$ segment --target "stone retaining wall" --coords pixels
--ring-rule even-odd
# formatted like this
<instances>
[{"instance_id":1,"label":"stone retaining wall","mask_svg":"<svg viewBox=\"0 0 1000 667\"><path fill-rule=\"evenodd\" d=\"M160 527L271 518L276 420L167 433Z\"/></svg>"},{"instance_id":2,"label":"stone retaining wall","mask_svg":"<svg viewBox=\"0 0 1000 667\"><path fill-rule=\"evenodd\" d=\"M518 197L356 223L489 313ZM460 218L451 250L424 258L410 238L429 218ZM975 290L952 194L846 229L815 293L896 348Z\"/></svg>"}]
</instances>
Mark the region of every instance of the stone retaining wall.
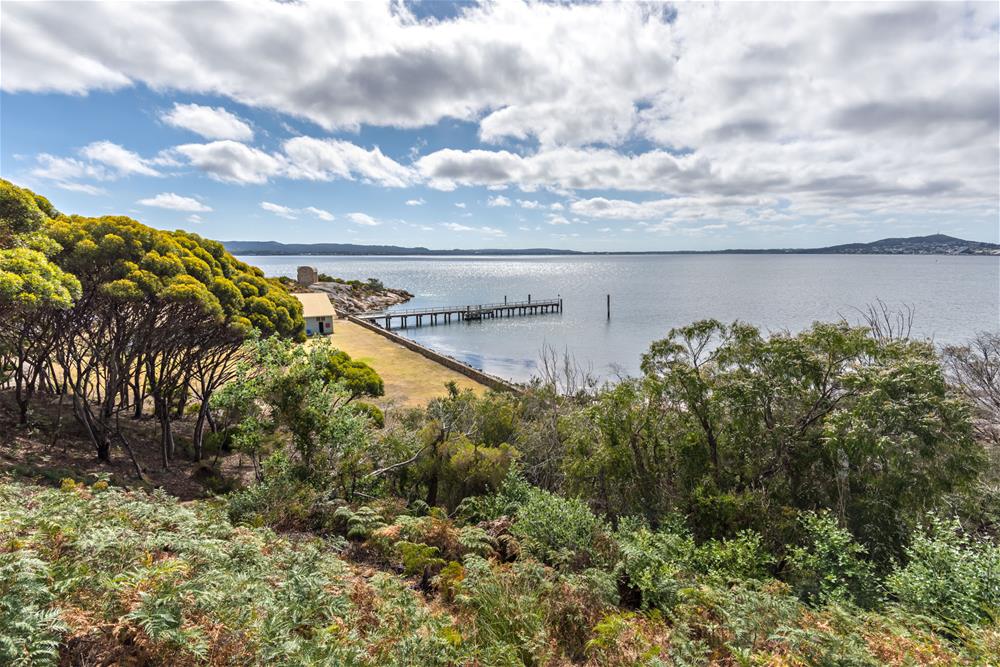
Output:
<instances>
[{"instance_id":1,"label":"stone retaining wall","mask_svg":"<svg viewBox=\"0 0 1000 667\"><path fill-rule=\"evenodd\" d=\"M345 319L376 333L450 369L462 374L494 390L516 393L524 393L524 388L498 377L485 373L451 357L446 356L419 344L412 340L382 328L352 315L347 315Z\"/></svg>"}]
</instances>

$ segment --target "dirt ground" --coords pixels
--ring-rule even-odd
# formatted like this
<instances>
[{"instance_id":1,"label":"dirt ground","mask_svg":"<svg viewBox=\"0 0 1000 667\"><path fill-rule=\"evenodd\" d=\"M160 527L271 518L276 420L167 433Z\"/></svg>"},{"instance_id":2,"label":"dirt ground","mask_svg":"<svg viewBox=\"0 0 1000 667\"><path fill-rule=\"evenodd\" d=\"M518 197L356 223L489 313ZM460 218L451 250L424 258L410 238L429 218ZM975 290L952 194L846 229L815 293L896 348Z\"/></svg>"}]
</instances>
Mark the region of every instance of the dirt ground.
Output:
<instances>
[{"instance_id":1,"label":"dirt ground","mask_svg":"<svg viewBox=\"0 0 1000 667\"><path fill-rule=\"evenodd\" d=\"M28 426L17 425L15 405L10 392L0 392L0 475L10 475L44 484L58 485L64 477L91 483L102 475L107 475L113 484L126 487L162 488L171 494L185 500L205 497L212 494L200 480L199 469L204 465L188 460L181 450L168 470L163 470L160 458L157 422L148 416L138 421L123 415L121 421L122 428L131 444L146 480L139 479L126 452L118 445L112 449L111 464L97 461L95 450L85 432L75 419L68 404L63 404L61 424L59 418L60 408L56 397L41 395L34 400ZM224 477L240 483L249 483L253 478L253 469L249 460L238 453L220 457L220 469ZM174 421L175 439L179 449L190 442L193 420L183 419Z\"/></svg>"},{"instance_id":2,"label":"dirt ground","mask_svg":"<svg viewBox=\"0 0 1000 667\"><path fill-rule=\"evenodd\" d=\"M454 381L460 389L470 388L479 393L487 391L485 386L457 372L440 365L402 346L347 320L335 320L334 332L329 338L335 346L347 353L353 358L368 363L383 378L386 393L381 403L407 407L424 406L430 399L448 394L445 386L447 382Z\"/></svg>"}]
</instances>

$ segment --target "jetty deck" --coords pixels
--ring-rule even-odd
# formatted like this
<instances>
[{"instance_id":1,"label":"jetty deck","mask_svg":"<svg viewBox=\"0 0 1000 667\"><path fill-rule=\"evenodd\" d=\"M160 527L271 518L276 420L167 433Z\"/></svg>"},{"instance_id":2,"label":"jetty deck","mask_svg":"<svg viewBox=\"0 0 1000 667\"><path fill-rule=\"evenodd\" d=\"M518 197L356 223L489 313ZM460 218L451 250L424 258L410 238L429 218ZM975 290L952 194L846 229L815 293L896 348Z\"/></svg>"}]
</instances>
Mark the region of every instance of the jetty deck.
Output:
<instances>
[{"instance_id":1,"label":"jetty deck","mask_svg":"<svg viewBox=\"0 0 1000 667\"><path fill-rule=\"evenodd\" d=\"M416 326L422 326L426 320L428 324L449 323L453 321L471 321L525 315L552 313L561 313L563 306L561 298L533 300L529 296L528 300L522 301L469 305L387 310L381 313L373 313L358 315L358 319L368 321L388 330L392 330L394 320L399 320L399 328L407 328L412 320Z\"/></svg>"}]
</instances>

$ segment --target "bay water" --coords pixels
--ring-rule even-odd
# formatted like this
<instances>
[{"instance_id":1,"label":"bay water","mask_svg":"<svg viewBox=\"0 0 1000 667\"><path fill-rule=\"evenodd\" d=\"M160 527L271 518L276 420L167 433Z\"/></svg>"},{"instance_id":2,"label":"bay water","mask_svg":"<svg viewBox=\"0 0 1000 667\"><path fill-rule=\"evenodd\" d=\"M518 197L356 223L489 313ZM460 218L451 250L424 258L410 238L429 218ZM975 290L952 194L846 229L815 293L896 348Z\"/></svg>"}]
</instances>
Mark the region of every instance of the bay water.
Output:
<instances>
[{"instance_id":1,"label":"bay water","mask_svg":"<svg viewBox=\"0 0 1000 667\"><path fill-rule=\"evenodd\" d=\"M244 256L240 258L263 269L268 276L295 276L297 266L310 265L331 276L347 279L379 278L386 286L412 291L416 298L399 308L493 303L508 300L563 298L563 313L411 327L396 332L495 375L523 382L536 373L541 353L546 348L571 355L580 367L602 378L638 373L640 357L652 341L664 337L670 328L706 318L752 323L766 331L799 331L818 320L860 321L860 311L879 298L890 307L912 306L914 313L914 335L930 338L939 345L963 343L980 330L1000 331L1000 257L836 255L590 255L582 256L498 256L428 257L343 256ZM611 294L611 318L607 318L605 297Z\"/></svg>"}]
</instances>

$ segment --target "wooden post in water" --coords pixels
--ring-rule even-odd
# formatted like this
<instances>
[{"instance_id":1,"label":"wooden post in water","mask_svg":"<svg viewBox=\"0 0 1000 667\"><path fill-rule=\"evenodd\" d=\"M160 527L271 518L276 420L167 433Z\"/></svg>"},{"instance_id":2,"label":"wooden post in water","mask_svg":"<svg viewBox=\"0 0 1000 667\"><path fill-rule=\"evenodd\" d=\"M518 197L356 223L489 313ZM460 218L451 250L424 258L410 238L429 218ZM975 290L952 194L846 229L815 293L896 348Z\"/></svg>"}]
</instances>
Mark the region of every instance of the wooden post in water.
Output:
<instances>
[{"instance_id":1,"label":"wooden post in water","mask_svg":"<svg viewBox=\"0 0 1000 667\"><path fill-rule=\"evenodd\" d=\"M611 295L607 293L607 319L610 320L611 308Z\"/></svg>"}]
</instances>

